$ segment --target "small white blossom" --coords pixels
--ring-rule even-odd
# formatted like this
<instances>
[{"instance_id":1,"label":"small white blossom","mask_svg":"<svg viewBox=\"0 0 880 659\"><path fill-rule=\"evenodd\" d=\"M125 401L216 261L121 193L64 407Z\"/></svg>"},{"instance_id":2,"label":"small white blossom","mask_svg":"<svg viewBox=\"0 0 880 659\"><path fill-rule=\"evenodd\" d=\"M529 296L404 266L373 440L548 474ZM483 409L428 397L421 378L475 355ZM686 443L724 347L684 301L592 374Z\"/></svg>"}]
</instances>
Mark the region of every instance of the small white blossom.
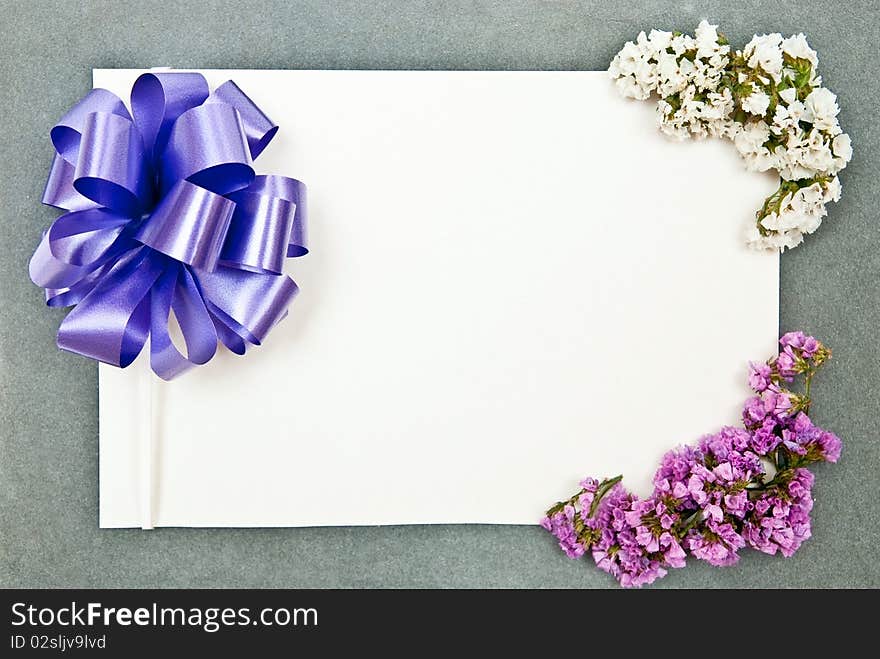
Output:
<instances>
[{"instance_id":1,"label":"small white blossom","mask_svg":"<svg viewBox=\"0 0 880 659\"><path fill-rule=\"evenodd\" d=\"M746 238L747 244L754 249L763 250L781 251L786 248L790 249L795 247L801 243L803 239L803 234L797 230L792 230L784 232L773 232L766 236L762 236L756 227L751 227L747 233Z\"/></svg>"},{"instance_id":2,"label":"small white blossom","mask_svg":"<svg viewBox=\"0 0 880 659\"><path fill-rule=\"evenodd\" d=\"M786 105L780 103L777 107L773 119L773 123L770 129L776 134L781 135L787 132L799 130L799 123L804 117L806 109L803 103L795 100Z\"/></svg>"},{"instance_id":3,"label":"small white blossom","mask_svg":"<svg viewBox=\"0 0 880 659\"><path fill-rule=\"evenodd\" d=\"M813 90L806 98L804 104L806 109L804 117L804 120L811 124L816 128L820 130L827 130L838 127L836 116L839 112L836 95L826 88L819 87Z\"/></svg>"},{"instance_id":4,"label":"small white blossom","mask_svg":"<svg viewBox=\"0 0 880 659\"><path fill-rule=\"evenodd\" d=\"M619 92L625 97L632 98L638 100L646 100L650 95L650 91L645 89L639 85L635 78L629 76L625 76L617 79L615 82Z\"/></svg>"},{"instance_id":5,"label":"small white blossom","mask_svg":"<svg viewBox=\"0 0 880 659\"><path fill-rule=\"evenodd\" d=\"M665 52L667 48L669 48L671 44L673 36L672 32L661 31L652 29L648 37L648 41L656 53Z\"/></svg>"},{"instance_id":6,"label":"small white blossom","mask_svg":"<svg viewBox=\"0 0 880 659\"><path fill-rule=\"evenodd\" d=\"M666 97L680 92L684 90L688 82L675 55L666 53L660 55L657 65L658 94L662 97Z\"/></svg>"},{"instance_id":7,"label":"small white blossom","mask_svg":"<svg viewBox=\"0 0 880 659\"><path fill-rule=\"evenodd\" d=\"M848 134L842 133L834 138L832 142L832 150L835 156L847 163L851 160L853 152L851 144L851 140Z\"/></svg>"},{"instance_id":8,"label":"small white blossom","mask_svg":"<svg viewBox=\"0 0 880 659\"><path fill-rule=\"evenodd\" d=\"M801 143L801 148L798 153L799 157L799 164L813 172L820 173L825 173L830 171L833 167L834 158L830 146L822 132L814 129L809 134L806 140Z\"/></svg>"},{"instance_id":9,"label":"small white blossom","mask_svg":"<svg viewBox=\"0 0 880 659\"><path fill-rule=\"evenodd\" d=\"M838 178L836 176L826 184L824 192L824 203L839 201L842 191L842 187Z\"/></svg>"},{"instance_id":10,"label":"small white blossom","mask_svg":"<svg viewBox=\"0 0 880 659\"><path fill-rule=\"evenodd\" d=\"M741 126L734 138L734 144L742 155L748 155L756 153L759 149L763 148L764 143L768 140L770 133L769 127L763 120L750 122Z\"/></svg>"},{"instance_id":11,"label":"small white blossom","mask_svg":"<svg viewBox=\"0 0 880 659\"><path fill-rule=\"evenodd\" d=\"M742 105L743 110L757 116L762 116L767 112L770 102L770 97L764 92L760 90L754 90L747 98L743 100Z\"/></svg>"},{"instance_id":12,"label":"small white blossom","mask_svg":"<svg viewBox=\"0 0 880 659\"><path fill-rule=\"evenodd\" d=\"M715 53L729 51L729 46L723 46L718 43L719 37L717 30L718 25L710 25L707 20L702 20L695 30L696 56L699 59L706 59L712 57Z\"/></svg>"},{"instance_id":13,"label":"small white blossom","mask_svg":"<svg viewBox=\"0 0 880 659\"><path fill-rule=\"evenodd\" d=\"M786 89L779 92L779 96L785 103L785 104L789 105L795 102L797 98L797 92L795 88L791 87Z\"/></svg>"},{"instance_id":14,"label":"small white blossom","mask_svg":"<svg viewBox=\"0 0 880 659\"><path fill-rule=\"evenodd\" d=\"M783 64L783 58L781 46L782 38L779 32L767 35L757 35L748 43L743 51L748 60L748 65L753 69L758 67L773 78L778 83L781 79Z\"/></svg>"},{"instance_id":15,"label":"small white blossom","mask_svg":"<svg viewBox=\"0 0 880 659\"><path fill-rule=\"evenodd\" d=\"M781 46L783 52L794 58L808 60L815 69L818 63L818 59L816 51L812 50L808 44L804 33L799 33L783 40Z\"/></svg>"},{"instance_id":16,"label":"small white blossom","mask_svg":"<svg viewBox=\"0 0 880 659\"><path fill-rule=\"evenodd\" d=\"M679 56L683 55L686 51L695 49L696 45L694 39L688 35L679 35L673 37L670 46L673 50L675 55Z\"/></svg>"}]
</instances>

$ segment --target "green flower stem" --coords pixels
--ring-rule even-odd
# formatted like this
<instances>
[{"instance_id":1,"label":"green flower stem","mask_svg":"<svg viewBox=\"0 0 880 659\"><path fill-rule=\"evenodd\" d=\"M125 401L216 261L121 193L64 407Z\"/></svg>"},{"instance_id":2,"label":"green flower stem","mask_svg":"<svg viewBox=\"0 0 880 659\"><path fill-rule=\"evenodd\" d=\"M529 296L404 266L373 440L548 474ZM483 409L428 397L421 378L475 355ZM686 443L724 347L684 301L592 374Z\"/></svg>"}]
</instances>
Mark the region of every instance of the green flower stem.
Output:
<instances>
[{"instance_id":1,"label":"green flower stem","mask_svg":"<svg viewBox=\"0 0 880 659\"><path fill-rule=\"evenodd\" d=\"M624 475L619 475L614 478L603 481L599 486L590 508L588 517L592 518L596 511L601 500L615 484L619 483L622 479Z\"/></svg>"},{"instance_id":2,"label":"green flower stem","mask_svg":"<svg viewBox=\"0 0 880 659\"><path fill-rule=\"evenodd\" d=\"M815 372L816 371L810 370L806 376L805 381L805 394L804 394L806 401L804 405L804 411L808 416L810 411L811 401L810 394L811 390L811 386L812 378Z\"/></svg>"}]
</instances>

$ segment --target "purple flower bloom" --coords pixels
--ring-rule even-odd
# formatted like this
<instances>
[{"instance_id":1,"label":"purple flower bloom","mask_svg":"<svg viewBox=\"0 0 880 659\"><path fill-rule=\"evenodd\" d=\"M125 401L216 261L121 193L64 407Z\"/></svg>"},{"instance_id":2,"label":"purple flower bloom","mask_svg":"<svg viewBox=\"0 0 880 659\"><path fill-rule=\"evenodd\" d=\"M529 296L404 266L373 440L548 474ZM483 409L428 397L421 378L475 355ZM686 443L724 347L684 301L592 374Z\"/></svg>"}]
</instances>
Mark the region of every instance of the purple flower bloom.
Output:
<instances>
[{"instance_id":1,"label":"purple flower bloom","mask_svg":"<svg viewBox=\"0 0 880 659\"><path fill-rule=\"evenodd\" d=\"M789 347L798 348L802 348L805 344L807 338L803 332L799 331L785 333L779 340L779 344L784 348Z\"/></svg>"},{"instance_id":2,"label":"purple flower bloom","mask_svg":"<svg viewBox=\"0 0 880 659\"><path fill-rule=\"evenodd\" d=\"M787 418L791 409L792 405L789 395L781 391L773 391L772 388L762 393L762 397L766 411L781 420Z\"/></svg>"},{"instance_id":3,"label":"purple flower bloom","mask_svg":"<svg viewBox=\"0 0 880 659\"><path fill-rule=\"evenodd\" d=\"M823 459L827 462L836 463L840 456L842 448L842 442L836 435L828 431L818 429L819 435L815 440Z\"/></svg>"},{"instance_id":4,"label":"purple flower bloom","mask_svg":"<svg viewBox=\"0 0 880 659\"><path fill-rule=\"evenodd\" d=\"M580 486L584 491L579 495L578 502L580 509L582 518L586 521L600 484L598 480L593 478L586 478L580 482Z\"/></svg>"},{"instance_id":5,"label":"purple flower bloom","mask_svg":"<svg viewBox=\"0 0 880 659\"><path fill-rule=\"evenodd\" d=\"M806 455L806 448L800 443L804 436L800 436L792 430L784 429L782 432L782 444L791 452L798 455Z\"/></svg>"},{"instance_id":6,"label":"purple flower bloom","mask_svg":"<svg viewBox=\"0 0 880 659\"><path fill-rule=\"evenodd\" d=\"M712 521L717 522L721 522L723 519L723 512L720 506L715 503L710 503L703 508L703 512L706 518Z\"/></svg>"},{"instance_id":7,"label":"purple flower bloom","mask_svg":"<svg viewBox=\"0 0 880 659\"><path fill-rule=\"evenodd\" d=\"M665 548L664 559L669 566L675 568L681 568L685 566L686 554L678 541L670 534L667 533L661 536L661 543Z\"/></svg>"},{"instance_id":8,"label":"purple flower bloom","mask_svg":"<svg viewBox=\"0 0 880 659\"><path fill-rule=\"evenodd\" d=\"M623 568L619 578L619 583L626 588L630 588L639 587L653 583L656 579L661 578L667 574L667 570L663 568L661 562L657 560L651 560L640 554L631 554L628 552L624 551L620 553L620 562Z\"/></svg>"},{"instance_id":9,"label":"purple flower bloom","mask_svg":"<svg viewBox=\"0 0 880 659\"><path fill-rule=\"evenodd\" d=\"M790 441L796 442L799 450L791 449L801 455L807 455L808 459L836 463L840 456L842 447L840 439L834 434L819 427L811 424L798 433L791 431Z\"/></svg>"},{"instance_id":10,"label":"purple flower bloom","mask_svg":"<svg viewBox=\"0 0 880 659\"><path fill-rule=\"evenodd\" d=\"M734 474L732 465L728 462L724 462L714 467L713 472L718 480L727 483L734 481Z\"/></svg>"},{"instance_id":11,"label":"purple flower bloom","mask_svg":"<svg viewBox=\"0 0 880 659\"><path fill-rule=\"evenodd\" d=\"M750 388L759 393L767 389L770 385L771 381L770 377L772 371L769 365L765 364L758 364L750 363L748 380Z\"/></svg>"},{"instance_id":12,"label":"purple flower bloom","mask_svg":"<svg viewBox=\"0 0 880 659\"><path fill-rule=\"evenodd\" d=\"M737 454L747 448L750 442L750 437L747 431L729 426L725 426L717 433L702 437L699 443L699 447L704 454L708 454L714 456L717 460L722 461L728 460L728 457L733 454Z\"/></svg>"},{"instance_id":13,"label":"purple flower bloom","mask_svg":"<svg viewBox=\"0 0 880 659\"><path fill-rule=\"evenodd\" d=\"M739 560L738 549L745 547L745 542L730 523L719 523L715 521L709 521L704 528L691 531L687 538L688 547L696 558L706 561L715 566L727 566L735 564Z\"/></svg>"},{"instance_id":14,"label":"purple flower bloom","mask_svg":"<svg viewBox=\"0 0 880 659\"><path fill-rule=\"evenodd\" d=\"M787 450L798 456L806 456L807 462L821 461L836 462L839 458L841 450L841 441L837 436L814 425L806 413L800 412L782 428L780 441ZM752 443L758 452L761 447L759 443L763 436L762 431L754 431Z\"/></svg>"},{"instance_id":15,"label":"purple flower bloom","mask_svg":"<svg viewBox=\"0 0 880 659\"><path fill-rule=\"evenodd\" d=\"M803 345L801 347L801 351L805 359L811 359L818 351L821 345L818 340L811 336L809 336L804 339Z\"/></svg>"},{"instance_id":16,"label":"purple flower bloom","mask_svg":"<svg viewBox=\"0 0 880 659\"><path fill-rule=\"evenodd\" d=\"M821 343L813 337L798 331L799 332L791 332L787 333L780 338L779 343L783 347L783 351L799 352L804 359L810 359L815 356L821 347Z\"/></svg>"},{"instance_id":17,"label":"purple flower bloom","mask_svg":"<svg viewBox=\"0 0 880 659\"><path fill-rule=\"evenodd\" d=\"M690 503L690 494L685 482L677 480L671 483L669 479L662 479L655 482L654 497L677 502L678 507L689 507ZM661 511L656 514L663 516L664 512Z\"/></svg>"},{"instance_id":18,"label":"purple flower bloom","mask_svg":"<svg viewBox=\"0 0 880 659\"><path fill-rule=\"evenodd\" d=\"M691 497L696 504L701 505L708 500L708 496L704 490L705 481L697 474L692 474L687 484L688 491Z\"/></svg>"},{"instance_id":19,"label":"purple flower bloom","mask_svg":"<svg viewBox=\"0 0 880 659\"><path fill-rule=\"evenodd\" d=\"M654 508L654 504L650 499L642 500L637 499L633 501L629 510L625 511L624 516L626 522L630 527L637 528L641 523L642 517L651 512Z\"/></svg>"},{"instance_id":20,"label":"purple flower bloom","mask_svg":"<svg viewBox=\"0 0 880 659\"><path fill-rule=\"evenodd\" d=\"M811 494L813 475L809 470L801 468L796 470L786 489L785 496L771 490L755 502L754 514L744 523L743 536L749 545L758 550L772 555L779 552L788 557L794 554L803 542L811 536L810 513L813 504Z\"/></svg>"},{"instance_id":21,"label":"purple flower bloom","mask_svg":"<svg viewBox=\"0 0 880 659\"><path fill-rule=\"evenodd\" d=\"M812 421L806 413L800 412L793 420L791 427L797 434L802 434L810 430L814 427Z\"/></svg>"},{"instance_id":22,"label":"purple flower bloom","mask_svg":"<svg viewBox=\"0 0 880 659\"><path fill-rule=\"evenodd\" d=\"M695 463L702 462L702 455L698 450L691 446L681 446L666 453L663 457L660 465L654 477L654 483L657 487L661 481L665 481L669 482L671 488L676 483L680 483L686 479Z\"/></svg>"},{"instance_id":23,"label":"purple flower bloom","mask_svg":"<svg viewBox=\"0 0 880 659\"><path fill-rule=\"evenodd\" d=\"M583 489L593 493L597 491L600 484L598 480L592 477L588 477L581 481L579 485Z\"/></svg>"},{"instance_id":24,"label":"purple flower bloom","mask_svg":"<svg viewBox=\"0 0 880 659\"><path fill-rule=\"evenodd\" d=\"M728 514L738 518L742 519L751 508L748 498L748 491L744 489L734 494L725 494L723 498L724 504L724 511Z\"/></svg>"},{"instance_id":25,"label":"purple flower bloom","mask_svg":"<svg viewBox=\"0 0 880 659\"><path fill-rule=\"evenodd\" d=\"M767 415L767 410L760 395L748 398L744 405L742 414L744 424L749 427L763 422Z\"/></svg>"},{"instance_id":26,"label":"purple flower bloom","mask_svg":"<svg viewBox=\"0 0 880 659\"><path fill-rule=\"evenodd\" d=\"M544 517L541 521L541 526L552 533L557 539L560 547L566 554L570 558L575 559L580 557L585 553L585 549L582 544L578 541L577 534L574 527L574 520L576 512L574 507L570 505L566 505L561 511L557 512L552 515Z\"/></svg>"},{"instance_id":27,"label":"purple flower bloom","mask_svg":"<svg viewBox=\"0 0 880 659\"><path fill-rule=\"evenodd\" d=\"M672 534L664 531L657 532L652 528L657 520L658 509L671 516L673 512L665 510L665 505L653 499L641 500L628 493L618 483L599 504L594 523L601 533L598 541L593 544L591 553L597 566L617 578L623 587L638 587L649 584L666 574L668 567L683 567L686 553Z\"/></svg>"},{"instance_id":28,"label":"purple flower bloom","mask_svg":"<svg viewBox=\"0 0 880 659\"><path fill-rule=\"evenodd\" d=\"M635 498L617 483L600 503L596 512L596 528L600 529L601 533L599 540L593 545L592 555L597 566L618 579L622 573L621 560L621 540L618 536L618 532L621 528L619 518L625 516L624 511L628 509Z\"/></svg>"},{"instance_id":29,"label":"purple flower bloom","mask_svg":"<svg viewBox=\"0 0 880 659\"><path fill-rule=\"evenodd\" d=\"M782 440L775 432L779 425L772 419L766 419L764 423L753 431L750 440L750 448L759 455L766 455L775 449Z\"/></svg>"},{"instance_id":30,"label":"purple flower bloom","mask_svg":"<svg viewBox=\"0 0 880 659\"><path fill-rule=\"evenodd\" d=\"M790 347L786 347L777 357L775 363L776 369L780 376L787 381L791 381L798 371L797 365L799 361Z\"/></svg>"},{"instance_id":31,"label":"purple flower bloom","mask_svg":"<svg viewBox=\"0 0 880 659\"><path fill-rule=\"evenodd\" d=\"M806 372L809 379L831 353L812 337L794 331L781 337L782 352L768 364L750 365L749 384L758 394L745 401L742 415L745 428L725 427L701 438L696 446L682 446L665 454L655 475L653 495L643 500L626 491L615 479L601 482L589 477L580 483L582 489L565 504L557 504L541 522L541 526L553 534L566 555L576 559L589 552L597 566L615 577L623 587L640 587L665 575L668 569L684 567L688 552L717 567L737 563L740 549L749 546L765 553L791 556L810 535L813 474L803 466L820 461L837 462L842 444L837 436L814 425L804 410L809 408L809 399L780 388L779 379L792 379L797 372ZM776 469L773 479L766 479L765 466L769 461Z\"/></svg>"},{"instance_id":32,"label":"purple flower bloom","mask_svg":"<svg viewBox=\"0 0 880 659\"><path fill-rule=\"evenodd\" d=\"M753 437L748 431L742 429L730 427L724 427L717 434L704 436L700 441L700 449L705 455L710 457L715 465L707 477L704 473L702 478L715 484L716 489L720 487L728 488L737 487L750 480L756 475L763 473L763 467L758 456L752 451ZM700 469L693 469L694 473L700 474Z\"/></svg>"}]
</instances>

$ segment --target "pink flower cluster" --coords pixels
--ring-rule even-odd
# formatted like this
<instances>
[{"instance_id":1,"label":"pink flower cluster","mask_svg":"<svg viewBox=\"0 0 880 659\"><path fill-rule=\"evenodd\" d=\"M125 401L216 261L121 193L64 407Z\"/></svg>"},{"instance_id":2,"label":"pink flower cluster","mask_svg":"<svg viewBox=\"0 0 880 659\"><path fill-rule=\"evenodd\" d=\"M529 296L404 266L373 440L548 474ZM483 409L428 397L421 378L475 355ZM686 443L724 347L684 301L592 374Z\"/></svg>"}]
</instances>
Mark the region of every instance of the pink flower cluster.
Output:
<instances>
[{"instance_id":1,"label":"pink flower cluster","mask_svg":"<svg viewBox=\"0 0 880 659\"><path fill-rule=\"evenodd\" d=\"M688 555L716 566L734 565L739 559L739 550L749 547L770 554L792 555L810 535L811 488L814 474L806 467L817 462L837 462L842 444L835 435L814 425L809 417L811 380L816 372L832 355L816 338L794 331L780 338L781 352L767 363L750 366L749 384L756 394L743 405L743 428L726 427L701 439L696 447L684 446L666 453L654 478L654 492L643 500L624 490L619 477L601 482L591 477L581 482L581 490L567 501L556 503L540 523L557 538L560 546L571 559L590 553L597 566L615 577L623 587L640 587L666 575L668 569L684 567ZM799 395L787 388L798 378L803 378L805 391Z\"/></svg>"}]
</instances>

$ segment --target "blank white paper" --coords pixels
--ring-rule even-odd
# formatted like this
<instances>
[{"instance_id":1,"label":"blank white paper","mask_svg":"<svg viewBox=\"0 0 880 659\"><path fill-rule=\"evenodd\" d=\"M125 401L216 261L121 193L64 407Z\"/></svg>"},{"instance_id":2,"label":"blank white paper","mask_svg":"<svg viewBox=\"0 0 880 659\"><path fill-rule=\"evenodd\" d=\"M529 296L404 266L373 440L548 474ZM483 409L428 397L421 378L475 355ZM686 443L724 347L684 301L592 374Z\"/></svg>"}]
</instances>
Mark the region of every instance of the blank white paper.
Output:
<instances>
[{"instance_id":1,"label":"blank white paper","mask_svg":"<svg viewBox=\"0 0 880 659\"><path fill-rule=\"evenodd\" d=\"M221 349L214 360L170 383L148 379L146 354L126 370L100 366L100 526L287 526L446 523L536 523L548 505L575 492L582 477L624 475L624 483L644 496L661 454L737 420L746 395L747 360L764 359L774 351L778 327L778 256L745 248L743 229L774 185L773 177L747 172L731 144L719 140L673 143L656 131L653 104L621 99L603 72L205 71L212 88L232 77L282 128L256 164L258 172L291 175L308 184L310 255L286 263L301 289L288 317L243 358ZM95 70L94 83L126 99L137 70Z\"/></svg>"}]
</instances>

